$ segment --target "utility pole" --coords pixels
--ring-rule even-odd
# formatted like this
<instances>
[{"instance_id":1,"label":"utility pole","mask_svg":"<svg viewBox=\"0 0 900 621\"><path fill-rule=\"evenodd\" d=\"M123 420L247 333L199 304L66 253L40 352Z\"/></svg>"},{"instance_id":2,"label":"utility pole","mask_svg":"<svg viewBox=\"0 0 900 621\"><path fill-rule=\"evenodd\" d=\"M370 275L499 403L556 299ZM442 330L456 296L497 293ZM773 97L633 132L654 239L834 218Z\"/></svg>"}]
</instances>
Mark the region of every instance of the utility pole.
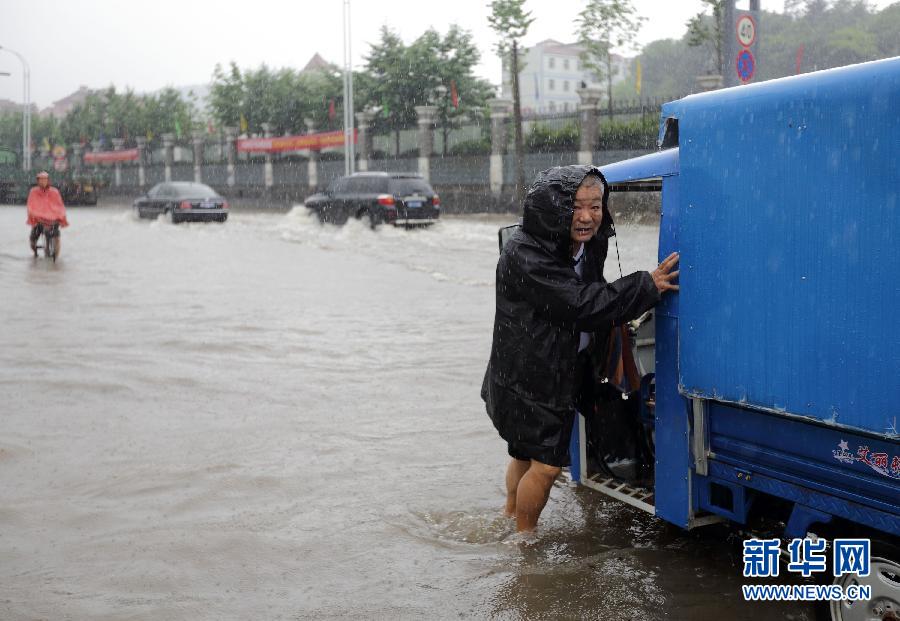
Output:
<instances>
[{"instance_id":1,"label":"utility pole","mask_svg":"<svg viewBox=\"0 0 900 621\"><path fill-rule=\"evenodd\" d=\"M729 87L736 86L738 83L735 67L735 56L736 52L735 37L735 18L734 14L735 4L735 0L724 0L722 17L723 21L721 30L723 58L722 61L723 65L720 69L720 72L723 77L724 86Z\"/></svg>"}]
</instances>

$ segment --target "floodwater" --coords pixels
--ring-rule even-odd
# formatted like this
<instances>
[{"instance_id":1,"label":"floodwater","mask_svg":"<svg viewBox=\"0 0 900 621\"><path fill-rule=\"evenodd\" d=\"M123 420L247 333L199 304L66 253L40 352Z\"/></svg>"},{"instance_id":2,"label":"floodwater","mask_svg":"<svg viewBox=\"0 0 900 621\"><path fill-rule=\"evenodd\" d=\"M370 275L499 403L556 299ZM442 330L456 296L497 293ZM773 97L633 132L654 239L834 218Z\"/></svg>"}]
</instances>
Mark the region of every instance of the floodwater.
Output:
<instances>
[{"instance_id":1,"label":"floodwater","mask_svg":"<svg viewBox=\"0 0 900 621\"><path fill-rule=\"evenodd\" d=\"M808 610L787 604L749 606L740 598L740 543L716 529L685 534L650 516L560 481L553 490L537 538L524 542L513 535L513 524L501 516L506 450L484 412L479 390L490 346L498 227L510 217L449 218L431 230L370 230L358 223L323 228L299 207L287 213L235 212L224 226L136 221L126 208L72 208L58 264L29 256L24 207L2 207L0 216L0 619L118 619L506 619L812 619ZM655 266L657 231L650 225L619 225L619 243L624 271ZM619 271L611 257L606 277Z\"/></svg>"}]
</instances>

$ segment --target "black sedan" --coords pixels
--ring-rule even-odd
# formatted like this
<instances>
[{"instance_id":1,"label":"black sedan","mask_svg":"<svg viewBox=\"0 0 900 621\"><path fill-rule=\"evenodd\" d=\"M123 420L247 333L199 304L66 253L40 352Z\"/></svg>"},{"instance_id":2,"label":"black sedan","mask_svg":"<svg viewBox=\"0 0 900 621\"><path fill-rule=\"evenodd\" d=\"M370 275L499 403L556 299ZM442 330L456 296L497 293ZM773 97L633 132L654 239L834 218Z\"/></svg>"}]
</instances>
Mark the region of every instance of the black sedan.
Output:
<instances>
[{"instance_id":1,"label":"black sedan","mask_svg":"<svg viewBox=\"0 0 900 621\"><path fill-rule=\"evenodd\" d=\"M367 219L373 228L382 223L408 227L430 225L438 221L441 205L439 196L421 175L406 173L366 172L338 178L324 192L310 196L304 203L307 208L315 212L321 222L343 224L350 218Z\"/></svg>"},{"instance_id":2,"label":"black sedan","mask_svg":"<svg viewBox=\"0 0 900 621\"><path fill-rule=\"evenodd\" d=\"M214 190L205 184L190 182L165 182L154 185L147 194L135 200L132 207L139 218L156 218L160 215L165 215L173 223L188 221L213 221L226 222L228 215L228 202Z\"/></svg>"}]
</instances>

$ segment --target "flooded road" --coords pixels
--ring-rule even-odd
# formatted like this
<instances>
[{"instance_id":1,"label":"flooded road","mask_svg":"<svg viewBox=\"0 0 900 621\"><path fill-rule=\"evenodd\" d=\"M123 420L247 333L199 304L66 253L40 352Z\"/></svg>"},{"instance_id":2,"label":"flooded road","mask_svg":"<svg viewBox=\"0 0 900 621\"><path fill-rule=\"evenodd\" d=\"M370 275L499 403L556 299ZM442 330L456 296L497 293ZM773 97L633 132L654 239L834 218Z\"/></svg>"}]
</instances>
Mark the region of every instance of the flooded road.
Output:
<instances>
[{"instance_id":1,"label":"flooded road","mask_svg":"<svg viewBox=\"0 0 900 621\"><path fill-rule=\"evenodd\" d=\"M739 543L726 541L723 530L684 534L643 513L558 482L544 513L540 535L530 546L517 543L510 520L500 517L506 454L478 395L490 345L498 226L511 220L498 217L449 218L429 231L370 230L355 221L342 228L322 227L298 207L288 213L235 212L224 226L135 221L127 209L70 209L59 264L29 257L24 206L0 208L0 414L0 619L395 619L399 618L812 619L808 611L785 604L752 607L741 601ZM656 266L655 227L621 225L619 241L624 272ZM618 275L613 256L606 277Z\"/></svg>"}]
</instances>

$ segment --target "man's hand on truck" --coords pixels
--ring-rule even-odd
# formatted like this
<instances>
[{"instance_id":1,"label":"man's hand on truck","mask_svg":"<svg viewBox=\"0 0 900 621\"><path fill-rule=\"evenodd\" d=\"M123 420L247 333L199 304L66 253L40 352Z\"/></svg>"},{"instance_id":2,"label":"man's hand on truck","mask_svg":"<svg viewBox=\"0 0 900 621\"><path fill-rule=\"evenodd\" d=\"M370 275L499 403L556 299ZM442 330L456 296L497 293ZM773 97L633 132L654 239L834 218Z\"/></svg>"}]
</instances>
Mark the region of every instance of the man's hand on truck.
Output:
<instances>
[{"instance_id":1,"label":"man's hand on truck","mask_svg":"<svg viewBox=\"0 0 900 621\"><path fill-rule=\"evenodd\" d=\"M651 273L654 283L661 294L668 290L679 291L679 286L671 283L679 276L679 271L670 271L678 265L679 257L678 252L673 252L659 264L657 268Z\"/></svg>"}]
</instances>

